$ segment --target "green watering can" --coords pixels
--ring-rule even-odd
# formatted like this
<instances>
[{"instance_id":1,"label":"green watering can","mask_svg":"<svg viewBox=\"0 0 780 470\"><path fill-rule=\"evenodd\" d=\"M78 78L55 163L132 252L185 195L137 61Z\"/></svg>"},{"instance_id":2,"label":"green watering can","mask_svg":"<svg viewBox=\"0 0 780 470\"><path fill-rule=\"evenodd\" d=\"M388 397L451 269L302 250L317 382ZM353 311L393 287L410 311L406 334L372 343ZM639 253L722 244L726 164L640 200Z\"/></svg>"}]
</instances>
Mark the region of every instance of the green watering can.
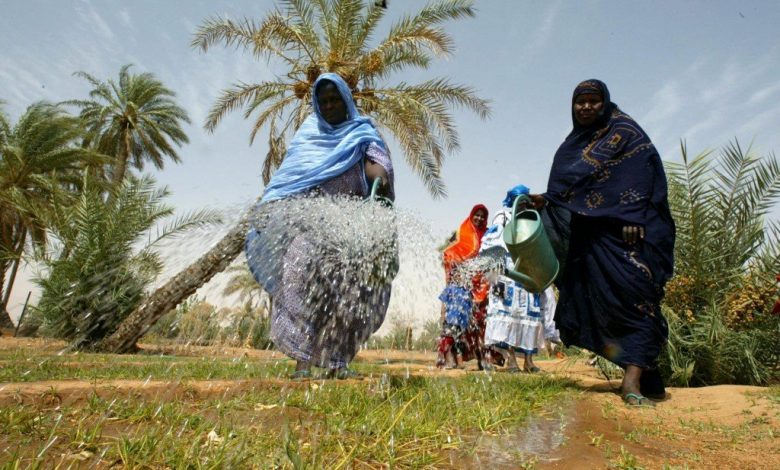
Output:
<instances>
[{"instance_id":1,"label":"green watering can","mask_svg":"<svg viewBox=\"0 0 780 470\"><path fill-rule=\"evenodd\" d=\"M505 226L503 234L503 240L514 263L514 269L507 269L505 275L510 278L522 284L526 290L537 293L543 291L552 284L558 273L559 264L551 244L544 229L540 214L533 207L530 197L526 195L519 195L513 202L511 219ZM525 207L518 212L518 205L525 203Z\"/></svg>"}]
</instances>

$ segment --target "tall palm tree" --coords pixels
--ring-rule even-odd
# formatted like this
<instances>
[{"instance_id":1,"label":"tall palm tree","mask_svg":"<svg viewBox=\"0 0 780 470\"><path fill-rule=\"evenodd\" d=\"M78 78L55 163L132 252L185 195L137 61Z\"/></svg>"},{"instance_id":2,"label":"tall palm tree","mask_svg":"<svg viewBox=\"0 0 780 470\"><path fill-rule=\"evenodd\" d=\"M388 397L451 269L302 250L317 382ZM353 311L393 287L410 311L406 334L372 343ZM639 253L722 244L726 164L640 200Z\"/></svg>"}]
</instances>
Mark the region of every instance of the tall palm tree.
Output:
<instances>
[{"instance_id":1,"label":"tall palm tree","mask_svg":"<svg viewBox=\"0 0 780 470\"><path fill-rule=\"evenodd\" d=\"M422 178L433 197L445 196L446 191L440 172L445 155L459 149L459 140L451 110L455 108L471 109L484 119L489 115L488 102L478 97L471 87L453 84L446 78L431 79L420 84L388 83L393 73L413 68L426 69L435 57L446 57L454 52L454 41L441 26L446 21L474 16L473 0L438 0L427 5L415 15L406 15L392 26L387 36L372 47L372 40L386 9L360 0L280 0L279 6L258 22L248 19L237 21L219 17L207 19L195 34L191 45L206 51L216 44L240 48L269 63L281 63L282 71L278 80L254 84L238 83L224 90L210 112L205 127L212 132L227 113L243 108L245 118L255 117L249 143L265 128L268 132L268 150L263 167L263 178L266 183L284 158L287 140L310 113L311 87L322 72L336 72L343 76L352 89L358 107L398 141L408 165ZM228 265L238 254L243 246L247 223L245 219L208 253L166 284L125 321L118 331L104 342L104 349L118 351L132 350L137 339L159 318Z\"/></svg>"},{"instance_id":2,"label":"tall palm tree","mask_svg":"<svg viewBox=\"0 0 780 470\"><path fill-rule=\"evenodd\" d=\"M15 272L13 268L7 287L5 281L5 274L11 264L17 266L29 239L35 247L45 245L47 230L55 207L69 204L75 195L70 189L78 186L84 166L102 164L105 160L94 152L76 145L83 136L83 128L79 119L69 115L59 106L41 102L30 105L12 128L8 118L0 111L0 287L6 287L2 300L7 301ZM7 326L10 321L4 304L0 324Z\"/></svg>"},{"instance_id":3,"label":"tall palm tree","mask_svg":"<svg viewBox=\"0 0 780 470\"><path fill-rule=\"evenodd\" d=\"M101 153L115 157L110 170L113 187L119 187L125 176L128 165L141 171L148 160L158 169L164 168L165 157L176 163L181 162L175 148L189 141L181 125L190 121L186 111L175 103L175 93L166 87L150 73L131 74L131 65L125 65L120 69L118 81L111 80L104 82L85 72L78 72L74 74L85 79L93 86L88 100L72 100L64 103L81 107L80 117L86 122L88 132L85 143Z\"/></svg>"},{"instance_id":4,"label":"tall palm tree","mask_svg":"<svg viewBox=\"0 0 780 470\"><path fill-rule=\"evenodd\" d=\"M447 194L439 173L445 155L459 149L459 139L450 109L461 107L475 111L482 119L489 115L488 103L477 96L471 87L452 84L447 78L435 78L413 86L404 82L392 84L387 82L393 73L415 68L426 70L435 57L446 57L454 52L454 41L441 26L444 21L474 16L473 0L443 0L430 3L415 15L405 16L392 26L386 37L373 46L372 39L387 10L372 3L368 5L362 0L282 0L278 8L258 22L248 19L237 21L219 17L207 19L195 34L192 45L205 51L218 44L240 48L268 61L276 60L284 64L285 74L276 80L252 84L240 83L225 89L209 113L205 128L212 132L227 113L243 107L245 118L255 116L250 143L262 129L268 128L268 151L263 168L263 178L267 184L273 170L282 162L286 149L286 140L310 113L311 86L321 72L338 72L351 87L358 107L397 139L407 162L423 180L432 194L437 197Z\"/></svg>"}]
</instances>

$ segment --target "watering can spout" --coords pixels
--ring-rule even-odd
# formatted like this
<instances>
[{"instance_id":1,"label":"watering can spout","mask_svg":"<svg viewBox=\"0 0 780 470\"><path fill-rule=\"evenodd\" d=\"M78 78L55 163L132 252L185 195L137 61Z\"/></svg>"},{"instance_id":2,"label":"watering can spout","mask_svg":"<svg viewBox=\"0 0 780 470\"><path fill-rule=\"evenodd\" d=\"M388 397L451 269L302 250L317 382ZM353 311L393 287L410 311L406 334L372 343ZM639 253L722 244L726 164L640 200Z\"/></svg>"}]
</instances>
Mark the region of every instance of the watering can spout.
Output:
<instances>
[{"instance_id":1,"label":"watering can spout","mask_svg":"<svg viewBox=\"0 0 780 470\"><path fill-rule=\"evenodd\" d=\"M521 195L514 199L512 210L512 215L504 230L503 239L514 264L513 269L506 269L506 276L522 284L525 289L531 292L541 292L551 285L557 276L559 268L559 264L545 231L540 215L533 207L529 196Z\"/></svg>"},{"instance_id":2,"label":"watering can spout","mask_svg":"<svg viewBox=\"0 0 780 470\"><path fill-rule=\"evenodd\" d=\"M523 285L525 289L533 292L537 292L545 289L544 288L540 289L535 280L528 276L520 272L516 271L512 269L505 269L505 275L511 279Z\"/></svg>"}]
</instances>

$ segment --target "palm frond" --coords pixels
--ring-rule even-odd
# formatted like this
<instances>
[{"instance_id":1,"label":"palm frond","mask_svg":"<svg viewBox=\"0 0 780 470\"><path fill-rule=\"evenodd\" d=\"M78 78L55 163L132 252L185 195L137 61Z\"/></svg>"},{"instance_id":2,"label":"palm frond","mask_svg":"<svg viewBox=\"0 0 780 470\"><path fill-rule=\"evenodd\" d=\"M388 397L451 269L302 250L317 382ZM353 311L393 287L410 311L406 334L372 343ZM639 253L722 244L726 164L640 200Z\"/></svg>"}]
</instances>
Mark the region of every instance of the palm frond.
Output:
<instances>
[{"instance_id":1,"label":"palm frond","mask_svg":"<svg viewBox=\"0 0 780 470\"><path fill-rule=\"evenodd\" d=\"M391 25L388 35L372 48L368 44L385 14L384 10L361 0L279 0L276 8L256 23L245 19L237 22L217 17L206 19L194 36L192 46L205 51L216 44L251 50L254 56L269 60L275 56L285 61L284 79L257 85L239 84L225 89L211 110L205 128L212 132L227 113L242 109L246 118L254 117L254 124L250 136L250 145L261 130L268 131L268 148L262 170L263 180L267 182L284 157L286 141L301 124L309 112L310 88L319 73L327 71L341 74L352 88L358 106L367 114L376 119L379 126L397 139L407 161L435 197L445 196L446 192L441 177L441 168L446 154L458 151L459 141L452 110L462 108L475 112L483 119L489 117L489 102L478 97L473 88L453 84L444 79L430 80L418 85L376 86L395 72L411 68L427 68L434 57L453 53L453 38L442 28L443 22L475 16L472 0L441 0L431 2L416 14L405 16Z\"/></svg>"},{"instance_id":2,"label":"palm frond","mask_svg":"<svg viewBox=\"0 0 780 470\"><path fill-rule=\"evenodd\" d=\"M163 240L179 237L186 232L193 229L222 223L223 219L222 215L219 211L204 209L185 213L176 217L161 228L157 230L155 238L151 240L147 246L151 247Z\"/></svg>"},{"instance_id":3,"label":"palm frond","mask_svg":"<svg viewBox=\"0 0 780 470\"><path fill-rule=\"evenodd\" d=\"M251 84L241 83L234 85L227 89L223 90L220 96L212 107L209 113L204 127L210 132L214 131L221 120L225 115L239 108L252 104L256 107L261 105L267 100L284 93L289 87L285 84L274 82L263 82L259 84Z\"/></svg>"}]
</instances>

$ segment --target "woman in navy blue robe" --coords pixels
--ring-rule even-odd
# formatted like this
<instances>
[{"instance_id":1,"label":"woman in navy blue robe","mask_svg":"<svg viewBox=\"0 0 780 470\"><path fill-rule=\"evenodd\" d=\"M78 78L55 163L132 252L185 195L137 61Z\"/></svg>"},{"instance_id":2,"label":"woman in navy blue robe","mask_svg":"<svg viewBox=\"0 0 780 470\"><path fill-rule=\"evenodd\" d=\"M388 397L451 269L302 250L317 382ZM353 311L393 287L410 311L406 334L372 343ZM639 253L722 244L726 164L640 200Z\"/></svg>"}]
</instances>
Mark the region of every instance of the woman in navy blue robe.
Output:
<instances>
[{"instance_id":1,"label":"woman in navy blue robe","mask_svg":"<svg viewBox=\"0 0 780 470\"><path fill-rule=\"evenodd\" d=\"M672 276L675 229L667 199L667 183L661 159L650 139L637 123L612 102L606 85L598 80L587 80L577 85L572 98L573 129L555 154L546 193L533 196L536 206L546 206L542 212L548 234L552 239L561 267L556 283L560 294L555 320L565 344L586 348L603 356L625 369L621 390L624 400L631 405L651 404L646 397L661 398L666 394L657 367L657 359L668 336L668 327L660 308L665 283Z\"/></svg>"}]
</instances>

